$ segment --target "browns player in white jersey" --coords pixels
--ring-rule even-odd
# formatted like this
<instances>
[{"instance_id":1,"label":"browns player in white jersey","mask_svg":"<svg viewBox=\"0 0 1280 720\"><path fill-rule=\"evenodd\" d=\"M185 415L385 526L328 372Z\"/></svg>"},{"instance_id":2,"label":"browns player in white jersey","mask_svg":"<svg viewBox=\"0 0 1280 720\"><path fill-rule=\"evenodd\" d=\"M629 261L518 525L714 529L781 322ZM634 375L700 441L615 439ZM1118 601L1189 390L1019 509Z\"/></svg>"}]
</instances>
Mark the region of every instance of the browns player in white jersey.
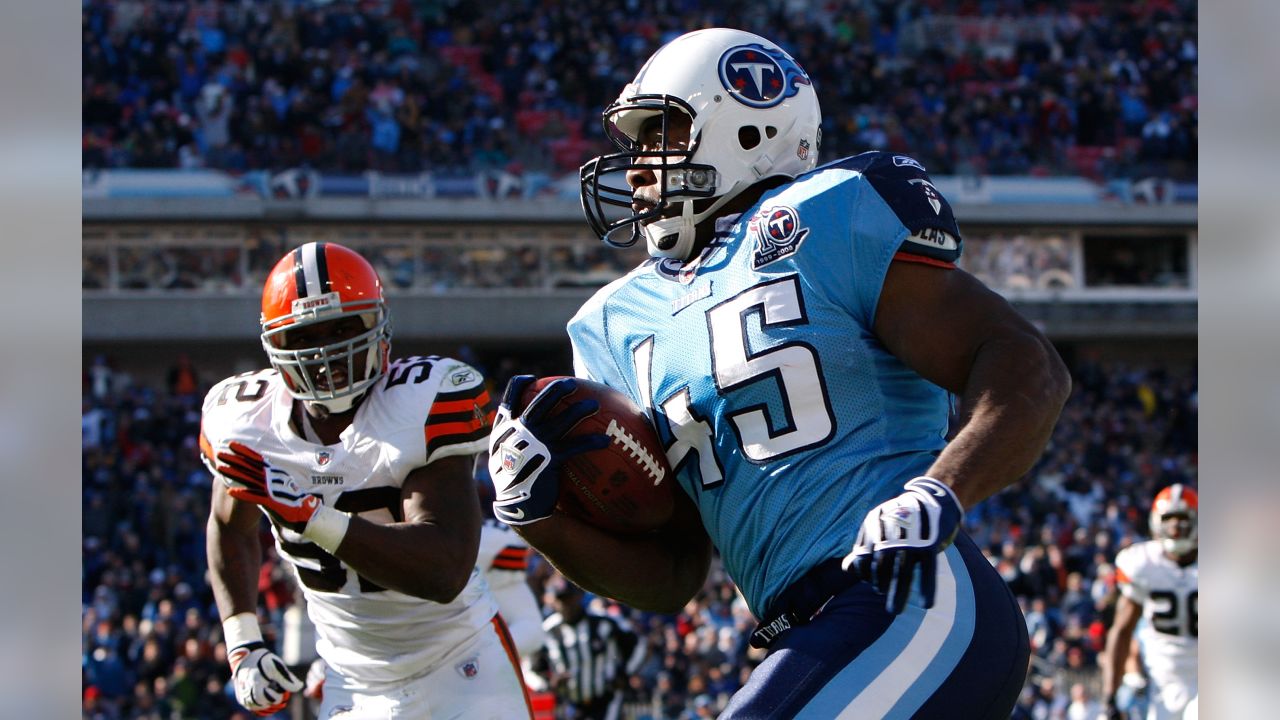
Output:
<instances>
[{"instance_id":1,"label":"browns player in white jersey","mask_svg":"<svg viewBox=\"0 0 1280 720\"><path fill-rule=\"evenodd\" d=\"M389 360L389 316L376 270L357 253L334 243L308 243L286 254L268 276L262 300L262 340L273 369L233 376L213 387L204 402L200 442L202 456L216 476L208 532L208 560L239 702L261 716L280 711L303 684L263 642L256 615L258 576L262 556L259 539L260 509L269 519L278 554L294 568L317 631L317 651L328 665L320 718L505 718L530 716L513 643L484 580L475 568L481 519L471 473L473 456L484 448L490 421L483 377L457 360L433 356Z\"/></svg>"},{"instance_id":2,"label":"browns player in white jersey","mask_svg":"<svg viewBox=\"0 0 1280 720\"><path fill-rule=\"evenodd\" d=\"M1140 618L1147 621L1139 632L1142 645L1142 663L1149 679L1148 720L1186 720L1186 711L1197 696L1198 602L1198 536L1197 528L1198 496L1195 490L1179 483L1163 489L1155 498L1149 519L1153 539L1126 547L1116 557L1117 578L1121 593L1114 621L1108 633L1102 661L1107 718L1122 717L1115 703L1115 694L1123 675L1123 665Z\"/></svg>"},{"instance_id":3,"label":"browns player in white jersey","mask_svg":"<svg viewBox=\"0 0 1280 720\"><path fill-rule=\"evenodd\" d=\"M543 618L537 601L528 583L527 570L532 549L512 528L493 518L486 518L482 526L481 539L476 566L482 571L497 602L502 616L507 625L516 647L522 658L534 654L542 647L545 637L542 627Z\"/></svg>"}]
</instances>

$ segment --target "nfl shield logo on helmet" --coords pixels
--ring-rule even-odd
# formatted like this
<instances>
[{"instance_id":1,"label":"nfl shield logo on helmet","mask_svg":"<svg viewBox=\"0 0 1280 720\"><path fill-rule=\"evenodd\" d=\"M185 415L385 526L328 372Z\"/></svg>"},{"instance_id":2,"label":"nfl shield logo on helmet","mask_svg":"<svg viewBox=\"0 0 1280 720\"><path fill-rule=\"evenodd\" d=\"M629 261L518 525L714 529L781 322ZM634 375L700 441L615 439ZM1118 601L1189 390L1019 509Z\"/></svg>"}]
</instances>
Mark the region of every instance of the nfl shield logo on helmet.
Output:
<instances>
[{"instance_id":1,"label":"nfl shield logo on helmet","mask_svg":"<svg viewBox=\"0 0 1280 720\"><path fill-rule=\"evenodd\" d=\"M316 453L316 461L318 465L323 467L329 464L332 458L332 453L328 450L318 450Z\"/></svg>"}]
</instances>

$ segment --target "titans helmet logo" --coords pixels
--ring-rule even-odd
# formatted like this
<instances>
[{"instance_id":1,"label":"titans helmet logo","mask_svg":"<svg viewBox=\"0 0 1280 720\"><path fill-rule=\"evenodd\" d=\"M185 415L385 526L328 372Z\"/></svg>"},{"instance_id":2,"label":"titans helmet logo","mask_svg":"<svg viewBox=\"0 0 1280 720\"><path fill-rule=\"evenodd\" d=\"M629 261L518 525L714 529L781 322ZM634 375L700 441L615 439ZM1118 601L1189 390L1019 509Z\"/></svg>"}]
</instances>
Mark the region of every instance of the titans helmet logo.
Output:
<instances>
[{"instance_id":1,"label":"titans helmet logo","mask_svg":"<svg viewBox=\"0 0 1280 720\"><path fill-rule=\"evenodd\" d=\"M719 61L719 77L724 87L734 99L743 104L755 108L768 108L778 105L785 99L798 94L798 85L811 85L810 79L791 57L779 49L769 49L758 43L734 46L724 52Z\"/></svg>"}]
</instances>

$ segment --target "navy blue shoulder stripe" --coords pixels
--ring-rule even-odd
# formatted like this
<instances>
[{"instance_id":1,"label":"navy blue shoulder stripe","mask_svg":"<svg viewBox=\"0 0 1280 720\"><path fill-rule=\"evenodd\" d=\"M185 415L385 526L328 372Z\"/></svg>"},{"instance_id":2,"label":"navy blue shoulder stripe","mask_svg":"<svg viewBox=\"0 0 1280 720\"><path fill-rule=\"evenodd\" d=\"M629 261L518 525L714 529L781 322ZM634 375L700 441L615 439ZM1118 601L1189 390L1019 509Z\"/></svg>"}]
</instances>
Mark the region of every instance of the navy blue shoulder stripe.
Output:
<instances>
[{"instance_id":1,"label":"navy blue shoulder stripe","mask_svg":"<svg viewBox=\"0 0 1280 720\"><path fill-rule=\"evenodd\" d=\"M860 172L910 232L898 250L948 263L954 263L961 255L962 237L950 205L933 184L924 166L909 156L877 151L872 151L832 162L823 167L845 169Z\"/></svg>"}]
</instances>

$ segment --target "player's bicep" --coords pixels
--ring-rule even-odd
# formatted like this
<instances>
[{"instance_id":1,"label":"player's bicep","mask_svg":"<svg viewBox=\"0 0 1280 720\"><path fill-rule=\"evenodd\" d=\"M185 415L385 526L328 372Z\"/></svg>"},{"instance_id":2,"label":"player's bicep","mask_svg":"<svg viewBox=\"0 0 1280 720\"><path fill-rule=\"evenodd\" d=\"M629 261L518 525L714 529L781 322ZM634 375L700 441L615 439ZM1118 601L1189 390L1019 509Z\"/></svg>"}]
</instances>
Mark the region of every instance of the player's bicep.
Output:
<instances>
[{"instance_id":1,"label":"player's bicep","mask_svg":"<svg viewBox=\"0 0 1280 720\"><path fill-rule=\"evenodd\" d=\"M476 535L478 541L481 518L478 499L472 476L472 456L458 455L439 459L425 466L417 468L408 474L401 488L401 499L404 521L411 523L428 523Z\"/></svg>"},{"instance_id":2,"label":"player's bicep","mask_svg":"<svg viewBox=\"0 0 1280 720\"><path fill-rule=\"evenodd\" d=\"M921 263L896 261L891 263L883 283L874 321L874 332L885 348L926 379L955 394L963 394L970 369L980 348L986 343L1011 334L1038 337L1040 333L1002 298L965 271Z\"/></svg>"},{"instance_id":3,"label":"player's bicep","mask_svg":"<svg viewBox=\"0 0 1280 720\"><path fill-rule=\"evenodd\" d=\"M1118 599L1113 624L1114 628L1127 635L1131 635L1136 627L1142 615L1143 605L1128 596L1122 595Z\"/></svg>"},{"instance_id":4,"label":"player's bicep","mask_svg":"<svg viewBox=\"0 0 1280 720\"><path fill-rule=\"evenodd\" d=\"M219 528L249 534L256 533L261 519L261 513L255 505L237 500L228 493L226 485L216 474L212 480L211 509L210 513L211 519Z\"/></svg>"}]
</instances>

